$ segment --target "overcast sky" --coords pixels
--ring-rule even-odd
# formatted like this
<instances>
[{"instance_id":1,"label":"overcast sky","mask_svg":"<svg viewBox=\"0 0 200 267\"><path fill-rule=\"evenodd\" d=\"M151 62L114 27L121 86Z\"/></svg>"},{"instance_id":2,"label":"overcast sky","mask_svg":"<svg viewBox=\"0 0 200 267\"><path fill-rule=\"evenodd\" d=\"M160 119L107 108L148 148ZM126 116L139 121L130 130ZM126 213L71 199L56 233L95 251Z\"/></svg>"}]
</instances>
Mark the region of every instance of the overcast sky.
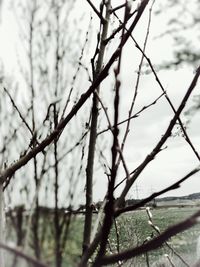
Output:
<instances>
[{"instance_id":1,"label":"overcast sky","mask_svg":"<svg viewBox=\"0 0 200 267\"><path fill-rule=\"evenodd\" d=\"M129 197L143 197L148 195L154 191L161 189L185 175L198 165L198 161L188 145L181 136L177 136L168 140L166 149L157 155L156 159L144 170L137 182L137 191L135 186L129 193ZM157 104L141 114L139 118L135 119L132 123L133 130L130 132L124 153L129 170L131 171L140 164L145 157L152 149L161 137L169 123L172 113L166 100L163 97ZM0 45L0 56L7 72L11 75L16 75L17 58L16 49L19 42L16 23L12 13L6 7L4 2L0 31L1 40ZM123 53L123 67L121 77L122 84L121 91L121 119L127 118L128 108L133 92L136 76L136 71L141 55L135 48L131 40L126 46ZM159 71L158 74L170 98L176 107L180 104L181 100L189 85L194 75L195 68L184 66L177 70L172 69ZM155 37L162 33L166 25L167 18L164 14L160 17L153 16L152 21L150 37L147 47L147 54L151 59L153 63L158 65L167 59L172 57L172 41L169 36L165 36L159 39ZM152 74L142 76L138 97L134 111L134 113L144 106L152 102L161 92L161 91ZM197 174L184 183L179 190L173 192L169 192L168 195L184 195L200 191L200 175ZM200 115L196 114L193 118L188 130L190 137L196 148L200 153L200 133L199 126ZM107 183L105 175L100 179L96 179L94 184L95 192L95 200L102 199ZM148 11L135 31L135 35L141 46L147 23L147 17ZM78 0L76 6L77 15L82 10L90 15L90 10L85 0ZM119 174L119 181L124 175L122 169ZM83 30L88 21L87 19L85 25L82 23ZM198 89L196 89L194 94L198 94ZM110 136L108 132L104 135ZM96 173L97 177L101 174ZM182 121L186 121L185 117Z\"/></svg>"}]
</instances>

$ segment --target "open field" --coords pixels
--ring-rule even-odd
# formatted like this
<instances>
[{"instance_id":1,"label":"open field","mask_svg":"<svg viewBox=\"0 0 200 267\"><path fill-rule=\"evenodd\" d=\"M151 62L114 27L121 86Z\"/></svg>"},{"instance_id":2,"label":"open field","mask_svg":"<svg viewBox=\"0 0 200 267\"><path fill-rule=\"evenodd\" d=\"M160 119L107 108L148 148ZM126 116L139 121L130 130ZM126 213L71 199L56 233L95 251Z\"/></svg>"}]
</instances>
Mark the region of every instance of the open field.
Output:
<instances>
[{"instance_id":1,"label":"open field","mask_svg":"<svg viewBox=\"0 0 200 267\"><path fill-rule=\"evenodd\" d=\"M196 261L196 247L197 239L200 234L200 224L172 238L167 244L172 248L170 248L165 244L160 249L126 262L123 266L163 266L152 264L156 261L164 260L168 264L165 266L173 266L168 263L170 259L176 267L186 266L180 258L181 257L187 262L189 266ZM117 227L112 229L109 239L108 253L126 249L144 243L146 239L154 237L159 234L152 227L148 222L149 218L145 209L125 214L117 219L116 222ZM74 267L78 262L80 258L82 247L81 248L83 229L83 215L72 215L67 235L67 238L63 261L63 266ZM199 209L198 207L170 207L151 209L153 224L163 231L171 225L185 219ZM48 263L48 266L54 266L53 260L54 250L54 244L52 236L53 234L53 220L49 214L49 218L45 215L41 224L41 232L44 236L42 247L43 251L42 254L42 258L44 262ZM13 230L8 230L8 240L15 239L15 234L13 234ZM15 266L21 266L21 261ZM31 248L31 235L29 242ZM169 259L164 255L168 253ZM119 240L117 242L117 231ZM30 249L29 253L32 254Z\"/></svg>"},{"instance_id":2,"label":"open field","mask_svg":"<svg viewBox=\"0 0 200 267\"><path fill-rule=\"evenodd\" d=\"M159 249L137 258L131 262L129 262L124 266L147 266L151 266L156 261L162 259L166 262L168 262L168 266L173 266L169 264L169 260L164 254L168 254L170 258L176 266L186 266L175 253L176 253L180 256L190 265L196 260L196 249L197 239L200 234L200 224L182 233L177 235L167 242L169 246L173 249L171 249L166 245ZM144 209L139 211L133 212L122 216L117 222L119 231L119 239L120 249L125 249L131 246L136 246L143 243L146 239L157 235L156 231L149 225L147 213ZM196 207L177 207L173 208L169 207L168 208L154 209L151 210L153 216L152 221L155 226L159 227L160 231L164 230L174 223L177 223L186 218L199 209ZM112 243L116 250L116 244L115 231L113 228L112 237Z\"/></svg>"}]
</instances>

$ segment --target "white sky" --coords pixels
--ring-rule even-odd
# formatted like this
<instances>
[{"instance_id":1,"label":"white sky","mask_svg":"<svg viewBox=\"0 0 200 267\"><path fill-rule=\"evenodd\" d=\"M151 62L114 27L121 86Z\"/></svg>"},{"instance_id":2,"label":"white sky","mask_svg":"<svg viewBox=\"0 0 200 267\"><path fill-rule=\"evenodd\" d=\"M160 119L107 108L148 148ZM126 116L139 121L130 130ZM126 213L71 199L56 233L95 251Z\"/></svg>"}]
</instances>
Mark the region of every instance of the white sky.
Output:
<instances>
[{"instance_id":1,"label":"white sky","mask_svg":"<svg viewBox=\"0 0 200 267\"><path fill-rule=\"evenodd\" d=\"M187 143L180 136L167 141L168 148L157 155L156 159L147 167L138 180L137 183L139 197L143 197L148 195L154 190L159 190L185 175L198 165L198 162ZM172 113L164 97L157 105L150 108L150 111L144 112L139 118L134 121L134 130L130 132L126 146L124 155L130 172L145 158L146 154L150 152L165 130L171 117ZM11 75L16 75L17 58L16 47L18 42L17 27L13 16L6 6L6 0L4 4L0 29L1 42L0 43L0 56L7 72ZM128 109L126 105L130 102L136 76L135 71L138 65L140 59L140 55L134 47L133 43L129 41L124 51L124 65L122 73L122 84L121 93L123 97L121 101L121 113L122 118L126 118ZM175 106L178 106L194 75L194 69L187 67L182 67L178 70L160 71L158 74L167 92ZM150 57L153 63L160 64L165 60L172 56L172 40L167 36L158 39L154 39L166 26L167 19L163 14L160 18L153 16L151 30L151 37L148 44L147 53ZM140 86L140 90L135 111L139 110L143 106L148 104L158 96L161 92L152 74L143 77ZM182 185L179 190L168 193L168 195L184 195L200 191L200 174L197 174ZM200 154L200 137L199 126L200 115L197 114L190 125L188 131L193 142ZM97 179L94 185L95 191L95 200L101 199L105 193L106 183L106 178L104 174L101 180ZM147 17L144 17L134 33L138 41L142 44L141 40L145 33ZM81 10L87 10L88 7L86 1L79 0L77 6L77 13ZM135 186L129 193L129 197L137 197ZM119 174L120 178L124 177L124 173L122 170ZM198 89L196 89L194 94L198 94Z\"/></svg>"}]
</instances>

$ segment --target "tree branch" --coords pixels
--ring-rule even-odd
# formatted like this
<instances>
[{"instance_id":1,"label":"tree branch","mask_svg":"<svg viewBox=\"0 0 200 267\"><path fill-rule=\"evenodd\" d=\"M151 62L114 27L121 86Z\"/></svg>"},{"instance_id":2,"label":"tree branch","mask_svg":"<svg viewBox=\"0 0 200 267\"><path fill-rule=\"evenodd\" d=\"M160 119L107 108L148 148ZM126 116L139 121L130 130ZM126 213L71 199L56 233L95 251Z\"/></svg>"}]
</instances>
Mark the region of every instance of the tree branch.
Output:
<instances>
[{"instance_id":1,"label":"tree branch","mask_svg":"<svg viewBox=\"0 0 200 267\"><path fill-rule=\"evenodd\" d=\"M187 101L196 85L197 82L200 75L200 66L197 70L195 75L185 95L182 100L180 105L166 130L164 134L159 141L150 154L147 155L145 159L137 169L133 175L129 180L127 180L126 184L122 192L120 197L117 202L116 207L121 205L119 204L123 203L123 201L130 188L134 182L150 161L152 161L157 154L161 149L163 145L169 137L174 126L185 106Z\"/></svg>"},{"instance_id":2,"label":"tree branch","mask_svg":"<svg viewBox=\"0 0 200 267\"><path fill-rule=\"evenodd\" d=\"M19 169L23 166L27 164L30 160L52 143L54 139L60 137L61 133L68 123L76 114L99 85L108 75L110 68L117 58L118 58L120 54L120 50L118 47L113 54L108 62L97 77L96 79L86 92L81 96L78 102L74 106L65 118L58 123L58 125L54 131L48 136L38 145L12 165L0 173L0 180L5 181L7 177L11 176ZM145 9L146 5L148 4L149 0L143 0L140 6L139 6L137 14L133 22L127 31L123 39L123 42L120 43L120 45L124 46L129 38L131 34L138 22Z\"/></svg>"},{"instance_id":3,"label":"tree branch","mask_svg":"<svg viewBox=\"0 0 200 267\"><path fill-rule=\"evenodd\" d=\"M115 215L116 216L118 216L123 213L126 212L132 211L144 206L144 205L148 203L157 197L169 191L174 190L180 187L181 183L182 183L190 177L200 171L200 166L198 166L198 167L194 169L185 176L184 177L180 179L176 182L162 190L154 193L148 197L144 199L138 203L134 205L128 206L124 208L120 208L116 210Z\"/></svg>"},{"instance_id":4,"label":"tree branch","mask_svg":"<svg viewBox=\"0 0 200 267\"><path fill-rule=\"evenodd\" d=\"M134 257L138 256L147 252L150 251L154 250L158 248L165 242L170 238L176 235L177 234L182 232L190 228L197 223L199 223L200 211L199 211L187 219L179 223L172 226L162 233L157 237L150 241L142 245L135 248L129 249L117 254L106 256L101 259L100 265L104 265L113 264L119 261L127 260Z\"/></svg>"},{"instance_id":5,"label":"tree branch","mask_svg":"<svg viewBox=\"0 0 200 267\"><path fill-rule=\"evenodd\" d=\"M106 21L103 17L102 15L97 9L94 5L90 0L86 0L96 14L100 19L101 21L101 23L105 24L106 22Z\"/></svg>"}]
</instances>

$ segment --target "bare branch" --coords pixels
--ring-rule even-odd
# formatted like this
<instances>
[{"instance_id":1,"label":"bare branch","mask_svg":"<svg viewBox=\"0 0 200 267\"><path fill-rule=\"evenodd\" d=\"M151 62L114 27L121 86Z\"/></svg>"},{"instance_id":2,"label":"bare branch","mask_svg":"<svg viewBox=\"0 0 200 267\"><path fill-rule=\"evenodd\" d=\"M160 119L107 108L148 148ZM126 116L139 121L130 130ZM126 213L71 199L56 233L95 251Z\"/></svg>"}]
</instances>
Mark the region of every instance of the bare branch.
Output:
<instances>
[{"instance_id":1,"label":"bare branch","mask_svg":"<svg viewBox=\"0 0 200 267\"><path fill-rule=\"evenodd\" d=\"M175 110L174 106L166 93L166 92L157 74L149 57L146 55L144 50L140 47L138 43L135 39L131 33L131 38L135 44L136 48L141 52L143 56L146 60L148 62L149 66L151 69L155 77L155 78L159 85L162 91L165 95L165 97L168 102L174 113L176 113L176 108ZM185 139L189 145L199 161L200 161L200 156L194 146L190 139L184 126L180 118L178 118L178 121L185 138ZM121 21L120 20L116 14L114 13L118 20L119 20L121 28L123 26L123 22ZM114 34L113 37L111 38L114 38ZM151 8L150 11L151 13ZM108 41L110 40L105 40Z\"/></svg>"},{"instance_id":2,"label":"bare branch","mask_svg":"<svg viewBox=\"0 0 200 267\"><path fill-rule=\"evenodd\" d=\"M200 171L200 167L198 167L196 168L187 174L187 175L180 179L176 182L162 190L157 192L155 192L150 196L146 198L134 205L128 206L124 208L122 208L116 209L115 215L118 216L123 213L125 212L132 211L144 206L144 205L148 203L157 197L163 194L172 190L178 189L182 183L188 179L190 177Z\"/></svg>"},{"instance_id":3,"label":"bare branch","mask_svg":"<svg viewBox=\"0 0 200 267\"><path fill-rule=\"evenodd\" d=\"M117 203L120 207L120 203L122 203L131 186L138 177L140 174L148 164L149 162L153 160L157 153L159 153L159 152L166 141L170 136L173 128L176 122L179 117L185 106L187 101L196 85L197 82L200 75L200 66L197 70L195 75L185 95L182 100L180 105L165 132L158 143L154 148L151 153L147 155L145 159L137 169L133 175L129 180L127 180L126 184Z\"/></svg>"},{"instance_id":4,"label":"bare branch","mask_svg":"<svg viewBox=\"0 0 200 267\"><path fill-rule=\"evenodd\" d=\"M21 158L15 163L0 173L0 180L1 180L5 181L7 177L11 176L19 169L23 166L27 164L30 160L52 143L55 138L58 138L68 123L76 114L83 105L94 91L99 85L107 76L110 68L115 61L119 56L121 51L117 48L106 65L105 66L96 79L86 92L81 96L79 100L76 104L64 119L59 122L57 128L48 136L37 146L32 149L31 151ZM125 35L123 39L123 41L120 45L124 46L129 38L131 34L138 22L145 9L146 5L148 4L149 0L143 0L140 6L139 6L137 14L133 22Z\"/></svg>"},{"instance_id":5,"label":"bare branch","mask_svg":"<svg viewBox=\"0 0 200 267\"><path fill-rule=\"evenodd\" d=\"M27 122L19 109L16 104L14 100L7 89L4 87L4 90L5 92L8 96L14 108L17 112L22 121L25 125L31 134L32 137L34 133L33 132L31 128Z\"/></svg>"},{"instance_id":6,"label":"bare branch","mask_svg":"<svg viewBox=\"0 0 200 267\"><path fill-rule=\"evenodd\" d=\"M92 8L93 10L97 15L100 19L101 21L101 23L105 24L106 22L102 15L97 9L94 5L90 0L86 0Z\"/></svg>"},{"instance_id":7,"label":"bare branch","mask_svg":"<svg viewBox=\"0 0 200 267\"><path fill-rule=\"evenodd\" d=\"M126 3L122 4L114 8L112 8L111 13L113 13L118 10L122 8L126 7Z\"/></svg>"},{"instance_id":8,"label":"bare branch","mask_svg":"<svg viewBox=\"0 0 200 267\"><path fill-rule=\"evenodd\" d=\"M114 128L112 132L113 132L113 142L111 150L112 158L112 163L110 179L108 185L108 190L106 198L107 198L107 202L105 206L105 215L102 228L102 235L99 250L93 266L99 266L99 261L101 261L101 257L105 256L106 250L107 242L111 227L113 223L114 213L114 191L115 183L117 175L118 167L117 160L119 151L118 150L118 143L119 145L118 139L119 131L118 127L119 111L119 106L120 98L119 91L120 93L121 82L119 79L119 77L121 70L122 51L123 47L123 41L125 37L125 29L123 28L121 37L121 41L119 47L119 54L117 67L114 69L115 81L115 86L114 109ZM126 1L126 6L124 14L124 22L127 22L127 20L130 10L128 5L127 0Z\"/></svg>"},{"instance_id":9,"label":"bare branch","mask_svg":"<svg viewBox=\"0 0 200 267\"><path fill-rule=\"evenodd\" d=\"M150 107L156 104L159 99L164 96L164 93L163 93L159 96L153 101L149 104L145 106L144 106L138 111L133 115L128 118L124 120L119 122L118 125L118 126L127 122L130 120L135 119L133 118L138 118L141 113ZM97 133L97 135L99 135L113 129L113 128L114 127L109 124L108 128L105 129Z\"/></svg>"},{"instance_id":10,"label":"bare branch","mask_svg":"<svg viewBox=\"0 0 200 267\"><path fill-rule=\"evenodd\" d=\"M105 265L116 263L116 262L126 260L136 256L138 256L147 252L150 251L154 250L158 248L165 242L170 238L176 235L177 234L182 232L190 228L194 225L198 223L199 223L200 211L199 211L187 219L179 223L172 226L162 233L157 237L150 241L142 245L135 248L130 249L114 255L106 256L101 259L100 266Z\"/></svg>"},{"instance_id":11,"label":"bare branch","mask_svg":"<svg viewBox=\"0 0 200 267\"><path fill-rule=\"evenodd\" d=\"M98 110L99 104L97 95L94 92L91 113L91 122L89 142L88 154L86 170L86 213L84 225L83 242L83 253L87 249L90 243L92 226L92 213L93 191L93 177L94 165L96 145L97 135L97 129L98 117L99 113ZM105 46L103 41L107 37L109 24L110 24L110 0L105 4L106 10L106 16L105 14L106 21L103 25L103 27L100 23L100 28L99 32L101 32L100 36L98 41L97 39L97 47L99 44L99 50L98 57L94 71L93 75L95 80L99 74L103 66L105 51L106 46ZM100 85L94 90L98 93L100 90ZM93 58L95 58L96 52ZM102 32L100 31L102 27Z\"/></svg>"},{"instance_id":12,"label":"bare branch","mask_svg":"<svg viewBox=\"0 0 200 267\"><path fill-rule=\"evenodd\" d=\"M132 35L131 38L135 43L137 49L138 48L143 55L144 57L147 61L154 75L156 80L160 87L163 93L165 93L165 97L167 100L174 113L176 112L176 110L173 105L171 101L166 93L166 92L157 74L149 57L147 57L143 50L140 47ZM180 125L182 131L184 135L185 139L188 143L191 148L199 161L200 161L200 156L194 146L190 139L184 126L180 118L178 118L178 121Z\"/></svg>"}]
</instances>

